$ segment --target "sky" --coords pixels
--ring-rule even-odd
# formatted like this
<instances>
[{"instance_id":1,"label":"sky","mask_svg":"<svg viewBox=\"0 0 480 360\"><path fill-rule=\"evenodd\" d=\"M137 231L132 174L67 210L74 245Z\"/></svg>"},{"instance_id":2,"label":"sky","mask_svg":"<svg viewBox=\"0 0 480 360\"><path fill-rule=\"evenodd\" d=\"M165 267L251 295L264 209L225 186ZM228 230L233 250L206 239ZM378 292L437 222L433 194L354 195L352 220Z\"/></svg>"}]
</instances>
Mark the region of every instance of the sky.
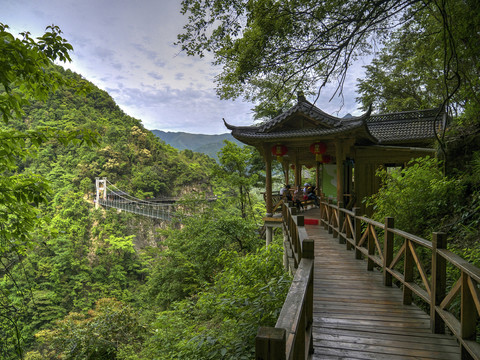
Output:
<instances>
[{"instance_id":1,"label":"sky","mask_svg":"<svg viewBox=\"0 0 480 360\"><path fill-rule=\"evenodd\" d=\"M145 128L176 132L180 131L198 134L219 134L228 132L223 123L222 118L232 125L253 125L252 104L236 100L221 100L216 96L214 78L222 69L212 66L208 60L185 56L174 43L187 18L180 13L181 0L0 0L0 22L9 26L13 35L28 30L34 37L44 34L46 26L54 24L61 28L63 35L73 47L72 62L63 66L76 72L110 94L125 113L142 121ZM348 113L358 115L355 90L355 80L361 73L361 62L355 66L344 87L344 104L339 98L329 101L333 93L333 87L327 88L316 103L321 110L340 117Z\"/></svg>"}]
</instances>

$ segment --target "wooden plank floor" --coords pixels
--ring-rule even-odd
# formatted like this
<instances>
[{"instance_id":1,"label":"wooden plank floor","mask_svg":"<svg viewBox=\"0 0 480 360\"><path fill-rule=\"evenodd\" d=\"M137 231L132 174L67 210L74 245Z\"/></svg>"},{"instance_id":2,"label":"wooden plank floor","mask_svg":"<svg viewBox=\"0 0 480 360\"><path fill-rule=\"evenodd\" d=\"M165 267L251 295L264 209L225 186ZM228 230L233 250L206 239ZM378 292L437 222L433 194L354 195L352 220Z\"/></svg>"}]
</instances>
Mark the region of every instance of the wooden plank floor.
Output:
<instances>
[{"instance_id":1,"label":"wooden plank floor","mask_svg":"<svg viewBox=\"0 0 480 360\"><path fill-rule=\"evenodd\" d=\"M381 271L366 271L366 262L362 260L355 260L353 251L347 251L345 245L341 244L319 225L306 225L309 236L315 240L314 299L314 320L313 327L314 349L313 359L386 359L390 360L405 359L460 359L459 348L453 336L432 334L430 330L429 316L417 307L402 305L402 292L397 287L384 287ZM319 218L319 209L311 209L304 213L305 218Z\"/></svg>"}]
</instances>

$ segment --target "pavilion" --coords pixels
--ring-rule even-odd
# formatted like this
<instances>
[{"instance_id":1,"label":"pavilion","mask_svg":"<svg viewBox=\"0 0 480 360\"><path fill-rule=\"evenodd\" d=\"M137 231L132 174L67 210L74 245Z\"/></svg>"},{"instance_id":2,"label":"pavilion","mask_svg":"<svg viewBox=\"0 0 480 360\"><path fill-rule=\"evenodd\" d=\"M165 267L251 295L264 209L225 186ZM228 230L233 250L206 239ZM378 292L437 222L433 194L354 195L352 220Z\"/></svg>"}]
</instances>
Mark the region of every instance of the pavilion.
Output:
<instances>
[{"instance_id":1,"label":"pavilion","mask_svg":"<svg viewBox=\"0 0 480 360\"><path fill-rule=\"evenodd\" d=\"M288 171L294 170L295 185L302 184L302 167L315 167L318 191L317 195L328 195L340 204L348 204L361 208L363 212L368 212L361 200L377 192L380 186L379 179L374 175L379 166L404 166L411 159L435 154L434 144L438 134L445 128L448 117L441 108L373 115L370 110L360 116L340 118L327 114L308 101L300 94L296 105L279 115L258 126L234 126L225 122L225 126L231 131L232 136L244 143L256 147L264 159L266 168L266 217L272 216L273 209L272 192L272 159L281 160L285 175L285 184L289 181Z\"/></svg>"}]
</instances>

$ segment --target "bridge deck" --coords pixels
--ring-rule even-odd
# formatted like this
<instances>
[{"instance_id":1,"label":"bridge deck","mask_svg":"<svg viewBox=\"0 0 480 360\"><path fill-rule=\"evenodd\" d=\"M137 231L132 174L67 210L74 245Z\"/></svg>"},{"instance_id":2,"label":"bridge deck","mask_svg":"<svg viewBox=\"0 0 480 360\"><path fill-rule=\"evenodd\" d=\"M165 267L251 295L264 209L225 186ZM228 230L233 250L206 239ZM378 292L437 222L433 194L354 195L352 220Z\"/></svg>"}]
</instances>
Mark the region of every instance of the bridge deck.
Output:
<instances>
[{"instance_id":1,"label":"bridge deck","mask_svg":"<svg viewBox=\"0 0 480 360\"><path fill-rule=\"evenodd\" d=\"M341 244L319 225L306 225L307 232L315 241L314 298L314 320L313 327L314 349L313 359L386 359L390 360L403 359L460 359L460 351L455 339L447 335L432 334L430 330L429 316L414 305L402 305L402 293L397 287L383 287L383 277L380 271L367 271L365 261L355 260L353 251L345 251L345 245ZM305 218L319 218L319 209L305 211Z\"/></svg>"}]
</instances>

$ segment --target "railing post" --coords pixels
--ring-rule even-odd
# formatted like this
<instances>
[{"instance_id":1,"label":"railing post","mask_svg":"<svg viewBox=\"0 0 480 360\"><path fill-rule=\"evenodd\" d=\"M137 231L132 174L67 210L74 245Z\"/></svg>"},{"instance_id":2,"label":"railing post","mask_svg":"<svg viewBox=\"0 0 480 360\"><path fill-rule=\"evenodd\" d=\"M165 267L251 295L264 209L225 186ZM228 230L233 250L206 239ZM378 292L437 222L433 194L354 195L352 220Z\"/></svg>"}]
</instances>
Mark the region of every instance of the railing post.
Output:
<instances>
[{"instance_id":1,"label":"railing post","mask_svg":"<svg viewBox=\"0 0 480 360\"><path fill-rule=\"evenodd\" d=\"M475 341L477 317L477 312L475 304L470 288L469 280L469 276L466 272L462 270L461 277L461 305L460 318L461 336L462 340L471 340ZM471 359L473 358L465 347L461 344L461 359Z\"/></svg>"},{"instance_id":2,"label":"railing post","mask_svg":"<svg viewBox=\"0 0 480 360\"><path fill-rule=\"evenodd\" d=\"M260 327L257 334L255 341L255 360L286 360L286 330L282 328Z\"/></svg>"},{"instance_id":3,"label":"railing post","mask_svg":"<svg viewBox=\"0 0 480 360\"><path fill-rule=\"evenodd\" d=\"M393 259L394 238L394 234L389 231L389 230L394 228L394 218L390 217L385 217L384 240L384 252L383 256L384 260L383 263L384 285L387 286L392 286L392 275L387 270L391 263Z\"/></svg>"},{"instance_id":4,"label":"railing post","mask_svg":"<svg viewBox=\"0 0 480 360\"><path fill-rule=\"evenodd\" d=\"M344 220L344 213L340 210L343 208L344 204L341 200L339 203L338 201L338 232L339 244L341 244L345 243L345 238L342 234L342 228Z\"/></svg>"},{"instance_id":5,"label":"railing post","mask_svg":"<svg viewBox=\"0 0 480 360\"><path fill-rule=\"evenodd\" d=\"M445 324L443 320L436 310L436 306L440 305L446 294L446 260L438 254L437 249L446 249L446 242L447 238L445 233L441 232L434 232L432 239L432 259L431 282L430 320L432 333L445 334Z\"/></svg>"},{"instance_id":6,"label":"railing post","mask_svg":"<svg viewBox=\"0 0 480 360\"><path fill-rule=\"evenodd\" d=\"M332 225L333 219L333 209L332 207L333 201L330 197L328 200L328 215L329 213L328 220L328 233L331 234L333 233L333 223Z\"/></svg>"},{"instance_id":7,"label":"railing post","mask_svg":"<svg viewBox=\"0 0 480 360\"><path fill-rule=\"evenodd\" d=\"M410 240L405 238L404 266L404 279L405 283L403 288L403 304L408 305L412 304L412 290L408 287L405 284L413 282L413 274L414 276L413 269L414 261L412 253L410 247Z\"/></svg>"},{"instance_id":8,"label":"railing post","mask_svg":"<svg viewBox=\"0 0 480 360\"><path fill-rule=\"evenodd\" d=\"M302 253L301 258L310 259L314 259L314 240L309 238L307 239L305 239L302 244Z\"/></svg>"},{"instance_id":9,"label":"railing post","mask_svg":"<svg viewBox=\"0 0 480 360\"><path fill-rule=\"evenodd\" d=\"M304 226L304 216L302 215L298 215L297 218L297 226Z\"/></svg>"},{"instance_id":10,"label":"railing post","mask_svg":"<svg viewBox=\"0 0 480 360\"><path fill-rule=\"evenodd\" d=\"M355 258L357 259L361 259L362 257L361 252L358 248L358 245L360 241L361 237L361 222L359 218L361 209L357 207L353 209L354 211L354 227L355 235L354 233L355 252Z\"/></svg>"}]
</instances>

